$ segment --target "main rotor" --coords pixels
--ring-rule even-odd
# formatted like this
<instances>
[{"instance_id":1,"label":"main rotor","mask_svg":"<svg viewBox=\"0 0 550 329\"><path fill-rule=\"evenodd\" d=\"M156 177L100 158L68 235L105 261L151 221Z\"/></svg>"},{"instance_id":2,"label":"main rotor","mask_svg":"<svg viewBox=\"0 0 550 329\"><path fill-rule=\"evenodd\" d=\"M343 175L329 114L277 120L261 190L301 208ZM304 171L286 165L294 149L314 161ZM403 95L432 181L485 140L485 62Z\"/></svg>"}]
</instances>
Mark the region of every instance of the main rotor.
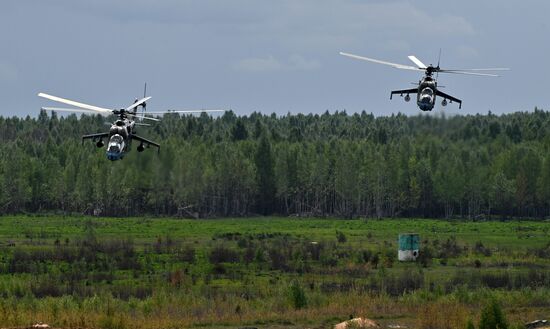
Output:
<instances>
[{"instance_id":1,"label":"main rotor","mask_svg":"<svg viewBox=\"0 0 550 329\"><path fill-rule=\"evenodd\" d=\"M487 68L465 69L442 69L439 65L439 60L437 66L431 65L427 66L421 61L413 55L408 56L409 60L410 60L417 66L406 65L389 62L366 57L356 55L343 52L340 52L341 55L357 59L376 63L391 66L395 68L406 70L420 71L424 71L426 76L431 77L434 73L438 74L439 73L458 74L480 76L498 77L499 75L492 73L479 73L485 71L508 71L510 68Z\"/></svg>"},{"instance_id":2,"label":"main rotor","mask_svg":"<svg viewBox=\"0 0 550 329\"><path fill-rule=\"evenodd\" d=\"M126 108L114 109L110 109L87 104L59 97L43 93L39 93L38 96L44 98L57 102L73 106L73 108L42 107L43 110L51 111L70 112L93 114L98 114L104 116L115 115L122 119L126 119L128 118L132 120L138 119L143 120L160 121L160 119L147 116L145 116L145 109L146 103L151 97L149 96L138 99L132 104ZM188 113L217 112L223 112L226 110L169 110L165 111L147 112L148 114L157 115L172 113ZM138 108L142 108L143 112L138 113Z\"/></svg>"}]
</instances>

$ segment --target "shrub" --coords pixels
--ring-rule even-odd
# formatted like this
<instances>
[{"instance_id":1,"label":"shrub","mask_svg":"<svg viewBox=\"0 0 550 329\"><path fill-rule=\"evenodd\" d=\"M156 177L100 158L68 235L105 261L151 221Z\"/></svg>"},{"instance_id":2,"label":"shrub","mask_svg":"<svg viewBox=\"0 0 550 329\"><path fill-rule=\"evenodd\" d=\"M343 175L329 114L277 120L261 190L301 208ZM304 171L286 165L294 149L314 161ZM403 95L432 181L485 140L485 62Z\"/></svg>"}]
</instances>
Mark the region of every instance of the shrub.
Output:
<instances>
[{"instance_id":1,"label":"shrub","mask_svg":"<svg viewBox=\"0 0 550 329\"><path fill-rule=\"evenodd\" d=\"M417 259L417 260L423 267L427 267L432 264L433 256L433 252L431 248L427 246L421 250ZM448 257L443 257L441 258L445 259Z\"/></svg>"},{"instance_id":2,"label":"shrub","mask_svg":"<svg viewBox=\"0 0 550 329\"><path fill-rule=\"evenodd\" d=\"M347 239L346 235L342 232L337 230L336 233L337 241L340 243L344 243L348 240Z\"/></svg>"},{"instance_id":3,"label":"shrub","mask_svg":"<svg viewBox=\"0 0 550 329\"><path fill-rule=\"evenodd\" d=\"M223 246L216 246L211 251L209 257L210 262L213 263L223 263L221 262L235 263L239 261L239 254L235 251L227 247Z\"/></svg>"},{"instance_id":4,"label":"shrub","mask_svg":"<svg viewBox=\"0 0 550 329\"><path fill-rule=\"evenodd\" d=\"M195 256L196 252L194 248L190 246L185 246L187 247L181 248L179 249L177 253L177 259L183 262L194 263L195 259Z\"/></svg>"},{"instance_id":5,"label":"shrub","mask_svg":"<svg viewBox=\"0 0 550 329\"><path fill-rule=\"evenodd\" d=\"M477 241L474 247L474 251L478 254L480 254L487 257L491 256L492 253L490 249L484 246L482 242L481 241Z\"/></svg>"},{"instance_id":6,"label":"shrub","mask_svg":"<svg viewBox=\"0 0 550 329\"><path fill-rule=\"evenodd\" d=\"M280 249L272 248L271 250L270 248L268 253L271 266L272 269L277 270L281 270L285 271L289 269L287 262L287 258Z\"/></svg>"},{"instance_id":7,"label":"shrub","mask_svg":"<svg viewBox=\"0 0 550 329\"><path fill-rule=\"evenodd\" d=\"M301 309L307 306L307 300L304 289L301 286L297 281L294 281L290 288L290 292L292 304L295 309Z\"/></svg>"},{"instance_id":8,"label":"shrub","mask_svg":"<svg viewBox=\"0 0 550 329\"><path fill-rule=\"evenodd\" d=\"M496 300L492 299L485 307L482 311L480 320L479 325L479 329L507 329L508 325L499 303Z\"/></svg>"}]
</instances>

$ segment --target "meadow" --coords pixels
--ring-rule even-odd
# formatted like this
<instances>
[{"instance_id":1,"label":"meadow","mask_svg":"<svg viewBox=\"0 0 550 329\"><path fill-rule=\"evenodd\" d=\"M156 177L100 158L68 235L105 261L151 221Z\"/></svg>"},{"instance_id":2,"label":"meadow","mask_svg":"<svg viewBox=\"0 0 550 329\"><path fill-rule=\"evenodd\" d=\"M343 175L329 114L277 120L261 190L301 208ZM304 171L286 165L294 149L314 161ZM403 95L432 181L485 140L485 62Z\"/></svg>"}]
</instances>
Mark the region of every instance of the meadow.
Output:
<instances>
[{"instance_id":1,"label":"meadow","mask_svg":"<svg viewBox=\"0 0 550 329\"><path fill-rule=\"evenodd\" d=\"M367 316L384 325L397 324L417 328L465 328L468 320L478 323L481 308L491 299L496 299L502 306L512 328L534 319L550 317L550 223L546 221L480 221L413 219L357 219L353 220L273 217L196 220L169 218L109 218L51 216L6 216L0 218L0 324L5 327L27 326L40 321L62 328L229 328L243 326L266 328L327 328L352 316ZM421 238L421 258L415 263L397 262L397 236L405 232L419 233Z\"/></svg>"}]
</instances>

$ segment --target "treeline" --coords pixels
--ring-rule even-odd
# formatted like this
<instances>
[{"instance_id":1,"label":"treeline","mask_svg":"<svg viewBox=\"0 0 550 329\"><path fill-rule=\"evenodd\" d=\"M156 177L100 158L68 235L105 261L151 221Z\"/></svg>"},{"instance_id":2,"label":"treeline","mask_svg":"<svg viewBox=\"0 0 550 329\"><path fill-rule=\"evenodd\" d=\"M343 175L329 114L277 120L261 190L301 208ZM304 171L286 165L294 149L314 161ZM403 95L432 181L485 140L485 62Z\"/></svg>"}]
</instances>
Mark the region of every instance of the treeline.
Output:
<instances>
[{"instance_id":1,"label":"treeline","mask_svg":"<svg viewBox=\"0 0 550 329\"><path fill-rule=\"evenodd\" d=\"M344 112L318 115L264 115L257 113L239 117L230 111L219 117L166 115L161 122L151 127L140 127L140 134L162 144L160 155L152 148L138 155L135 149L122 161L110 162L105 157L105 149L98 150L92 143L81 143L81 134L106 131L105 118L86 116L79 118L73 115L64 117L42 113L36 118L0 118L0 213L47 212L82 213L110 216L159 215L197 217L246 216L254 214L281 215L359 217L439 217L443 218L530 217L544 218L550 215L550 114L538 109L534 111L497 116L493 114L449 117L420 115L409 117L402 114L379 118L367 113L349 115Z\"/></svg>"}]
</instances>

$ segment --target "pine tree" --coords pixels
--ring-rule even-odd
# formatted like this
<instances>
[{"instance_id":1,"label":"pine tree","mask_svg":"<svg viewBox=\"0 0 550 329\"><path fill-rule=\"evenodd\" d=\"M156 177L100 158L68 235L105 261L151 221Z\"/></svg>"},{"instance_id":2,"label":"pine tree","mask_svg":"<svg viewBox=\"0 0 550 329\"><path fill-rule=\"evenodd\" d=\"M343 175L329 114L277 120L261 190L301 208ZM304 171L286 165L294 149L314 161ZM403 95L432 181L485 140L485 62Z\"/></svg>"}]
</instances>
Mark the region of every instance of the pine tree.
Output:
<instances>
[{"instance_id":1,"label":"pine tree","mask_svg":"<svg viewBox=\"0 0 550 329\"><path fill-rule=\"evenodd\" d=\"M256 206L258 212L264 215L270 214L273 212L275 205L276 191L274 171L274 164L270 141L269 140L265 133L264 133L260 139L258 145L255 155L256 174L257 186L257 199Z\"/></svg>"},{"instance_id":2,"label":"pine tree","mask_svg":"<svg viewBox=\"0 0 550 329\"><path fill-rule=\"evenodd\" d=\"M248 137L248 132L246 128L246 127L241 119L238 119L235 125L232 129L232 140L235 141L246 140Z\"/></svg>"}]
</instances>

